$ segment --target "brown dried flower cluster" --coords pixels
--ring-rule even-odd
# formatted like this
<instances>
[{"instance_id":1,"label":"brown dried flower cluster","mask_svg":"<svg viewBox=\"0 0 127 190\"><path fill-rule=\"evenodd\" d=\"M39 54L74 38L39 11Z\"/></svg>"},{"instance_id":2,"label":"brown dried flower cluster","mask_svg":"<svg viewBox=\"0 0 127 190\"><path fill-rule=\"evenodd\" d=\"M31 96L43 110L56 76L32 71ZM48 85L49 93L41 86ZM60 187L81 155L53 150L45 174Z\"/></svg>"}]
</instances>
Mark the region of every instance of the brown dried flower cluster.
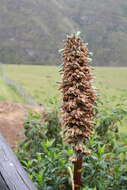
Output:
<instances>
[{"instance_id":1,"label":"brown dried flower cluster","mask_svg":"<svg viewBox=\"0 0 127 190\"><path fill-rule=\"evenodd\" d=\"M66 138L68 143L72 143L76 152L86 153L88 151L84 148L83 144L86 140L91 135L92 131L93 124L94 112L93 106L96 98L95 91L92 86L92 82L93 76L91 72L92 67L89 64L89 52L87 46L81 40L79 36L75 35L68 37L65 41L63 56L64 62L63 66L61 71L63 75L62 81L60 89L62 91L63 97L63 103L62 107L63 113L63 124L65 127L65 131Z\"/></svg>"}]
</instances>

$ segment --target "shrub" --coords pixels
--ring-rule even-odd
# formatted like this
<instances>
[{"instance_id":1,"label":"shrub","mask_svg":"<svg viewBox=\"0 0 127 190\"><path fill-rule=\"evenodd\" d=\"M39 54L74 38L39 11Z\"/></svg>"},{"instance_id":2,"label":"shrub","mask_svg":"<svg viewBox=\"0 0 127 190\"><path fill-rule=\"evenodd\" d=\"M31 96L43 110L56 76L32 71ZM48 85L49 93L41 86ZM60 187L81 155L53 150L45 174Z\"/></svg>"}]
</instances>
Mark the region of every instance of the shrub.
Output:
<instances>
[{"instance_id":1,"label":"shrub","mask_svg":"<svg viewBox=\"0 0 127 190\"><path fill-rule=\"evenodd\" d=\"M21 162L26 170L29 174L30 178L35 182L40 190L57 190L62 190L66 189L71 190L71 185L69 180L69 176L68 167L71 167L71 164L67 162L68 158L68 157L72 155L72 150L62 143L62 139L60 133L60 123L58 119L58 114L55 109L55 111L47 113L44 120L42 122L41 115L37 113L35 113L29 112L28 118L25 122L24 127L25 125L25 134L26 138L20 145L17 151L17 154Z\"/></svg>"},{"instance_id":2,"label":"shrub","mask_svg":"<svg viewBox=\"0 0 127 190\"><path fill-rule=\"evenodd\" d=\"M44 120L41 119L41 115L36 113L34 114L30 112L28 118L25 123L25 132L26 138L22 144L18 147L17 154L21 162L31 178L37 185L40 190L71 190L72 183L71 172L73 173L73 166L68 160L69 157L73 155L73 150L69 148L67 144L63 143L60 133L61 129L58 112L58 108L51 111L46 114ZM92 150L90 155L84 156L83 168L82 170L83 174L82 179L82 190L127 190L127 166L126 168L127 156L126 154L127 150L127 144L126 140L122 139L119 133L119 124L122 120L127 114L125 107L126 106L116 105L115 108L107 107L105 103L101 104L100 102L105 102L103 101L98 100L96 107L97 116L94 122L95 126L94 125L95 130L94 134L91 136L90 140L87 144L87 147Z\"/></svg>"}]
</instances>

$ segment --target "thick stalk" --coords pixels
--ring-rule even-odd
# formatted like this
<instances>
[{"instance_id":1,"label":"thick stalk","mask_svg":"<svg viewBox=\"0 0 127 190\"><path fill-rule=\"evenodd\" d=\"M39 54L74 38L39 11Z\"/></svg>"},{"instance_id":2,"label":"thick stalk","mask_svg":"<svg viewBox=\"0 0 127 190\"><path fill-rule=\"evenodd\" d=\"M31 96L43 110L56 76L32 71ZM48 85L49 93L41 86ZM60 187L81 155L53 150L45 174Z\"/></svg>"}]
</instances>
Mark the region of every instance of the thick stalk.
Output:
<instances>
[{"instance_id":1,"label":"thick stalk","mask_svg":"<svg viewBox=\"0 0 127 190\"><path fill-rule=\"evenodd\" d=\"M83 158L82 160L82 154L78 154L77 156L77 160L74 164L74 190L80 190L81 186L81 176L82 162Z\"/></svg>"}]
</instances>

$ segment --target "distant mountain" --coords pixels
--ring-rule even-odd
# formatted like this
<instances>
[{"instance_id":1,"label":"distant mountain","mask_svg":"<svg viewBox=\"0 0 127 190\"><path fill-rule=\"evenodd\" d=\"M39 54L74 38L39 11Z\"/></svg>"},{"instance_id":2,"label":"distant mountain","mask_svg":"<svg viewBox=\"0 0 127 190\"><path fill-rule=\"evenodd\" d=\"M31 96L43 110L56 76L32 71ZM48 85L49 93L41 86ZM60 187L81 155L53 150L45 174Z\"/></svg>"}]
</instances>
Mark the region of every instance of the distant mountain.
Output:
<instances>
[{"instance_id":1,"label":"distant mountain","mask_svg":"<svg viewBox=\"0 0 127 190\"><path fill-rule=\"evenodd\" d=\"M127 66L127 1L119 0L57 0L0 0L0 61L5 63L44 64L56 64L59 62L58 55L58 51L62 46L62 41L65 37L66 34L70 34L76 31L80 30L84 39L89 43L89 49L94 52L94 64L102 66Z\"/></svg>"}]
</instances>

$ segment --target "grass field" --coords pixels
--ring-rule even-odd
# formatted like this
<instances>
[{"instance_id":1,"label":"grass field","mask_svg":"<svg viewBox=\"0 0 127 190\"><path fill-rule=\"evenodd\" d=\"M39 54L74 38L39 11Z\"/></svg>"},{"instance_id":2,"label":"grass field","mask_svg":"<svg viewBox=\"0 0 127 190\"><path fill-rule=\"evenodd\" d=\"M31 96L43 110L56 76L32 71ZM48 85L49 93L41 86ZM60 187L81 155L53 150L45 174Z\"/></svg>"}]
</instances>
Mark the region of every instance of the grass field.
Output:
<instances>
[{"instance_id":1,"label":"grass field","mask_svg":"<svg viewBox=\"0 0 127 190\"><path fill-rule=\"evenodd\" d=\"M60 92L58 91L59 85L56 83L60 81L59 68L55 66L40 66L18 65L5 65L4 67L4 71L10 78L18 83L25 89L27 93L34 97L38 103L42 103L42 105L47 106L49 101L49 98L56 97L59 101L60 99ZM105 105L105 106L110 107L108 106L113 106L113 104L119 104L125 102L127 105L127 68L117 68L107 67L109 68L103 67L99 67L95 68L94 73L96 77L95 81L96 81L94 85L98 88L99 88L98 93L102 95L104 101L106 98ZM18 100L18 96L11 94L10 89L9 90L10 95L6 95L9 93L7 92L5 94L6 99L11 100L13 99ZM123 133L124 132L127 132L126 121L125 121L121 129ZM19 101L21 102L20 98ZM7 90L7 86L6 89Z\"/></svg>"},{"instance_id":2,"label":"grass field","mask_svg":"<svg viewBox=\"0 0 127 190\"><path fill-rule=\"evenodd\" d=\"M0 77L0 101L10 101L14 102L25 103L25 102L22 97L19 96L19 95L14 88L11 87L6 84L5 84L4 80Z\"/></svg>"},{"instance_id":3,"label":"grass field","mask_svg":"<svg viewBox=\"0 0 127 190\"><path fill-rule=\"evenodd\" d=\"M58 87L59 89L57 82L60 81L59 68L54 66L38 66L18 65L5 65L4 69L7 74L8 74L10 78L19 83L30 95L34 96L36 100L40 103L42 102L42 103L46 102L47 98L55 96L59 96ZM95 81L96 81L94 85L98 88L100 89L98 93L106 94L110 96L118 96L122 93L126 93L127 95L127 68L117 68L107 67L109 68L103 67L96 67L94 73L96 77Z\"/></svg>"}]
</instances>

